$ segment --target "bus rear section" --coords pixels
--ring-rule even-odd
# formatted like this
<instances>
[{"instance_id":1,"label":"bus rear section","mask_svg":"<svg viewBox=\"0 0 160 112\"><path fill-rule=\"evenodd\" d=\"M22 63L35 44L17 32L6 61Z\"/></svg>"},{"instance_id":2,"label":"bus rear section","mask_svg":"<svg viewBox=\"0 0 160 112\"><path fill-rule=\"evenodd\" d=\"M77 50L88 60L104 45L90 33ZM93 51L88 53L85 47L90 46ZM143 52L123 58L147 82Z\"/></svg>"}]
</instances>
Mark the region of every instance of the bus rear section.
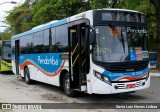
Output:
<instances>
[{"instance_id":1,"label":"bus rear section","mask_svg":"<svg viewBox=\"0 0 160 112\"><path fill-rule=\"evenodd\" d=\"M1 43L0 47L1 51L0 49L1 53L0 56L1 54L0 59L0 70L1 72L10 71L12 70L11 61L11 41L7 40L2 40Z\"/></svg>"}]
</instances>

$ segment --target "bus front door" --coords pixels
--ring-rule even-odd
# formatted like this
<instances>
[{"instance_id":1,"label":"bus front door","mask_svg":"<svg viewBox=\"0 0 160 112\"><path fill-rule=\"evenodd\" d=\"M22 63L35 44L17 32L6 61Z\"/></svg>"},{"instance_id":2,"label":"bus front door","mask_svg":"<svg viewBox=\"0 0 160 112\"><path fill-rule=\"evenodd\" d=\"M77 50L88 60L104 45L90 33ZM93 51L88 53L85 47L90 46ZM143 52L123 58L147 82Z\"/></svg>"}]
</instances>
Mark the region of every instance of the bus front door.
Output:
<instances>
[{"instance_id":1,"label":"bus front door","mask_svg":"<svg viewBox=\"0 0 160 112\"><path fill-rule=\"evenodd\" d=\"M15 61L16 71L16 75L19 75L19 56L20 52L19 49L20 45L19 40L16 40L15 43Z\"/></svg>"},{"instance_id":2,"label":"bus front door","mask_svg":"<svg viewBox=\"0 0 160 112\"><path fill-rule=\"evenodd\" d=\"M81 91L86 91L87 83L87 76L86 76L89 72L89 60L90 55L89 44L89 21L85 19L85 22L77 22L80 24L77 24L71 27L69 27L68 38L69 36L69 69L69 73L70 85L71 89L75 89Z\"/></svg>"}]
</instances>

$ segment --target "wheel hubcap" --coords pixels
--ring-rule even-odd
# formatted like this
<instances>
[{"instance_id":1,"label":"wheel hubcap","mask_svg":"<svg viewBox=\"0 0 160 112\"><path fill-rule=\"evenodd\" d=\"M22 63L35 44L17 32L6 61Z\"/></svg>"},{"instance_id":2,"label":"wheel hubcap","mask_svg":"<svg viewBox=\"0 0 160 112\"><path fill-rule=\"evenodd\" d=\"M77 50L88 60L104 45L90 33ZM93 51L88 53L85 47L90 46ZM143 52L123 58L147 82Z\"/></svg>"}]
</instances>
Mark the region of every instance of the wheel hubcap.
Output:
<instances>
[{"instance_id":1,"label":"wheel hubcap","mask_svg":"<svg viewBox=\"0 0 160 112\"><path fill-rule=\"evenodd\" d=\"M68 78L65 82L65 86L68 91L70 91L70 83Z\"/></svg>"},{"instance_id":2,"label":"wheel hubcap","mask_svg":"<svg viewBox=\"0 0 160 112\"><path fill-rule=\"evenodd\" d=\"M25 78L28 83L28 77L26 72L25 77L27 78Z\"/></svg>"}]
</instances>

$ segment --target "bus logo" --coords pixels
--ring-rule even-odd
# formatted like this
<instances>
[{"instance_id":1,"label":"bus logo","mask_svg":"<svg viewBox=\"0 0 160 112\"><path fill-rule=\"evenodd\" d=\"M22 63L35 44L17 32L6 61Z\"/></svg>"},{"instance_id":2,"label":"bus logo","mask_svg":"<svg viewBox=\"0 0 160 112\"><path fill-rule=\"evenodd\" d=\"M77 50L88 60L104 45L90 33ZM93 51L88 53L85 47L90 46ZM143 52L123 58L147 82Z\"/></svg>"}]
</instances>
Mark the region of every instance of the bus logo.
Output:
<instances>
[{"instance_id":1,"label":"bus logo","mask_svg":"<svg viewBox=\"0 0 160 112\"><path fill-rule=\"evenodd\" d=\"M56 58L55 60L53 56L50 58L49 59L46 55L45 59L42 59L39 55L38 57L38 63L41 64L45 64L49 65L50 64L54 65L58 65L58 60Z\"/></svg>"},{"instance_id":2,"label":"bus logo","mask_svg":"<svg viewBox=\"0 0 160 112\"><path fill-rule=\"evenodd\" d=\"M126 69L126 71L130 71L130 72L135 70L133 69Z\"/></svg>"}]
</instances>

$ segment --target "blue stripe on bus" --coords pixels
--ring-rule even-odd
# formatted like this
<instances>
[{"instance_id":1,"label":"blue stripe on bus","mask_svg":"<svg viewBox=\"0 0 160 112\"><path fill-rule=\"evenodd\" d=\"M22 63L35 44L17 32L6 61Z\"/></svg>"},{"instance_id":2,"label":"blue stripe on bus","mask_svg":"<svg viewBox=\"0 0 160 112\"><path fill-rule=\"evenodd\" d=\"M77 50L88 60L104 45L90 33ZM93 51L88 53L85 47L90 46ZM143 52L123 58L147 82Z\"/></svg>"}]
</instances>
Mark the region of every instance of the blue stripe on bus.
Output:
<instances>
[{"instance_id":1,"label":"blue stripe on bus","mask_svg":"<svg viewBox=\"0 0 160 112\"><path fill-rule=\"evenodd\" d=\"M25 32L14 36L11 38L16 38L27 35L27 34L31 34L35 32L36 32L47 29L53 27L67 23L67 19L66 18L61 20L60 20L54 23L53 23L46 25L42 26L42 27L31 30Z\"/></svg>"},{"instance_id":2,"label":"blue stripe on bus","mask_svg":"<svg viewBox=\"0 0 160 112\"><path fill-rule=\"evenodd\" d=\"M144 76L146 76L147 72L148 74L149 68L147 68L145 69L140 71L134 72L130 72L120 73L116 73L110 72L106 70L103 72L104 75L110 78L111 81L126 80L135 79L139 79L143 77Z\"/></svg>"},{"instance_id":3,"label":"blue stripe on bus","mask_svg":"<svg viewBox=\"0 0 160 112\"><path fill-rule=\"evenodd\" d=\"M31 64L38 68L47 72L52 73L56 72L61 66L63 61L60 57L61 54L64 54L62 53L45 53L41 54L24 54L20 55L20 66L24 65L28 65L26 64L30 63L29 65Z\"/></svg>"}]
</instances>

